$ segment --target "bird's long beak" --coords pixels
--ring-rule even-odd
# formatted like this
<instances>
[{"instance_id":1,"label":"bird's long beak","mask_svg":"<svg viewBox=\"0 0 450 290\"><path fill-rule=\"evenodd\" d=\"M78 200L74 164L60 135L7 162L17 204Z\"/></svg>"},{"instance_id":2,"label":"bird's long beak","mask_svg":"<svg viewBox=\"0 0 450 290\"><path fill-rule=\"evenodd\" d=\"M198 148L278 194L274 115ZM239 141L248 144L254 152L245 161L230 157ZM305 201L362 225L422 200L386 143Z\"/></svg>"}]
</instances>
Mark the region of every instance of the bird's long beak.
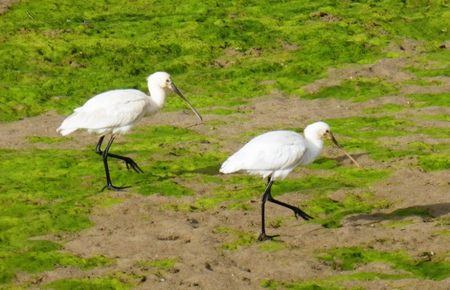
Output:
<instances>
[{"instance_id":1,"label":"bird's long beak","mask_svg":"<svg viewBox=\"0 0 450 290\"><path fill-rule=\"evenodd\" d=\"M202 121L202 117L199 113L192 105L188 100L180 91L175 85L176 84L171 83L170 89L175 93L182 99L187 103L190 108L198 118L201 122Z\"/></svg>"},{"instance_id":2,"label":"bird's long beak","mask_svg":"<svg viewBox=\"0 0 450 290\"><path fill-rule=\"evenodd\" d=\"M332 142L340 149L341 149L344 154L358 167L360 167L359 163L349 154L342 148L335 138L333 134L332 134L330 130L327 135Z\"/></svg>"}]
</instances>

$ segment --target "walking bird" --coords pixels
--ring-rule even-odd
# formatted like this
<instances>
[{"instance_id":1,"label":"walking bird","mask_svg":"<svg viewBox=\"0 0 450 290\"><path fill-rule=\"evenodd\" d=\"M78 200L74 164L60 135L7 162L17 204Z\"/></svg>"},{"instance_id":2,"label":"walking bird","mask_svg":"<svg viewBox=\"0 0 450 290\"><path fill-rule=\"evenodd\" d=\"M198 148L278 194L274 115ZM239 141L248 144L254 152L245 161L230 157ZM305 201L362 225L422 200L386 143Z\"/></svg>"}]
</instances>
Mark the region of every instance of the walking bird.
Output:
<instances>
[{"instance_id":1,"label":"walking bird","mask_svg":"<svg viewBox=\"0 0 450 290\"><path fill-rule=\"evenodd\" d=\"M328 138L339 148L343 150L336 140L331 131L329 125L323 122L317 122L307 126L304 131L303 135L293 131L271 131L255 137L246 144L239 150L228 158L221 166L220 171L225 174L236 172L243 170L251 174L260 175L264 178L267 178L267 185L262 197L261 212L262 225L260 234L258 240L262 241L271 239L277 236L271 236L266 234L265 225L265 203L268 201L287 208L293 211L296 218L300 217L306 220L313 218L299 208L274 199L271 194L271 190L274 180L283 179L297 166L301 164L305 165L313 162L320 153L323 147L323 139ZM344 152L359 168L359 165L349 154Z\"/></svg>"},{"instance_id":2,"label":"walking bird","mask_svg":"<svg viewBox=\"0 0 450 290\"><path fill-rule=\"evenodd\" d=\"M116 135L123 134L127 132L135 126L143 117L157 113L164 105L167 93L171 91L175 93L186 102L190 108L201 121L202 117L187 99L183 95L173 82L169 74L165 72L156 72L147 77L148 87L150 95L135 89L122 89L106 91L91 98L82 106L75 109L73 113L65 119L56 131L65 136L79 129L84 129L91 133L101 135L96 146L96 153L102 156L106 177L106 184L103 189L107 188L111 190L121 190L128 187L118 187L113 185L111 179L108 164L108 157L118 159L125 162L127 169L131 169L138 173L142 173L143 171L134 160L128 157L115 154L109 152ZM104 139L107 134L112 134L104 150L100 149Z\"/></svg>"}]
</instances>

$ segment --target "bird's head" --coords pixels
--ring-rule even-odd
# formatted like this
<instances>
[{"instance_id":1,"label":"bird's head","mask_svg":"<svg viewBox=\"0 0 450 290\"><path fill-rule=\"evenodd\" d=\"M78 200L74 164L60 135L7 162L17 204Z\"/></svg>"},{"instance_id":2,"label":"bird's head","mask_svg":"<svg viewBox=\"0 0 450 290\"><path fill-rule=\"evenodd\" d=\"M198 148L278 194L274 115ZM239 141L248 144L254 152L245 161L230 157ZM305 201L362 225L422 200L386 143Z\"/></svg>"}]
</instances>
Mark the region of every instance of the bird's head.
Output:
<instances>
[{"instance_id":1,"label":"bird's head","mask_svg":"<svg viewBox=\"0 0 450 290\"><path fill-rule=\"evenodd\" d=\"M335 140L331 132L329 125L324 122L320 121L309 125L305 128L304 132L305 136L309 139L318 140L322 140L326 138L329 139L333 139Z\"/></svg>"},{"instance_id":2,"label":"bird's head","mask_svg":"<svg viewBox=\"0 0 450 290\"><path fill-rule=\"evenodd\" d=\"M341 146L337 141L332 132L331 131L330 126L324 122L320 121L309 125L305 128L304 133L306 138L316 140L330 139L337 147L341 149L346 156L358 167L360 167L360 166L357 161L352 158Z\"/></svg>"},{"instance_id":3,"label":"bird's head","mask_svg":"<svg viewBox=\"0 0 450 290\"><path fill-rule=\"evenodd\" d=\"M147 80L149 84L149 85L156 86L160 87L160 88L165 90L168 89L172 90L171 87L172 82L171 77L168 73L164 72L156 72L148 76Z\"/></svg>"},{"instance_id":4,"label":"bird's head","mask_svg":"<svg viewBox=\"0 0 450 290\"><path fill-rule=\"evenodd\" d=\"M190 108L199 119L201 121L202 121L202 117L189 101L181 92L172 81L170 74L169 74L165 72L156 72L152 74L147 78L147 79L149 87L153 86L157 86L165 91L171 91L176 94L187 103Z\"/></svg>"}]
</instances>

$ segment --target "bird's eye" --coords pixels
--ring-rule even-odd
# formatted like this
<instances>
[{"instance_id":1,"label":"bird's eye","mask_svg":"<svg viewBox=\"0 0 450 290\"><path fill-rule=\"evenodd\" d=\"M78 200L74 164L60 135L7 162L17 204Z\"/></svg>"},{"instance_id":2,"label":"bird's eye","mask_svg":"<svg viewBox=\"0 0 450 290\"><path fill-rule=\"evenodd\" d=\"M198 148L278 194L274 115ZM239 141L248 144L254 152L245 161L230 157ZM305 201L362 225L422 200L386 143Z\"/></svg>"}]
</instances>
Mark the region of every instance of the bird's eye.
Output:
<instances>
[{"instance_id":1,"label":"bird's eye","mask_svg":"<svg viewBox=\"0 0 450 290\"><path fill-rule=\"evenodd\" d=\"M329 133L329 130L326 130L325 133Z\"/></svg>"},{"instance_id":2,"label":"bird's eye","mask_svg":"<svg viewBox=\"0 0 450 290\"><path fill-rule=\"evenodd\" d=\"M170 83L170 79L166 79L166 83Z\"/></svg>"}]
</instances>

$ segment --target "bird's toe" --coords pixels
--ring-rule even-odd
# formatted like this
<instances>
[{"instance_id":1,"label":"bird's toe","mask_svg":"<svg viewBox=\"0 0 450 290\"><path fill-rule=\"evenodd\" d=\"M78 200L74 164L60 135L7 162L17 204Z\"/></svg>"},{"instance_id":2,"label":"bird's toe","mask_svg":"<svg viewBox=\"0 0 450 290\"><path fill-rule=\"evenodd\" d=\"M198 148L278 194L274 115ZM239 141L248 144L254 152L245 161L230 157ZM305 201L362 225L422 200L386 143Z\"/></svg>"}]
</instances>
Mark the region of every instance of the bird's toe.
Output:
<instances>
[{"instance_id":1,"label":"bird's toe","mask_svg":"<svg viewBox=\"0 0 450 290\"><path fill-rule=\"evenodd\" d=\"M257 240L259 241L263 241L272 240L280 235L268 235L264 233L262 233L258 236Z\"/></svg>"},{"instance_id":2,"label":"bird's toe","mask_svg":"<svg viewBox=\"0 0 450 290\"><path fill-rule=\"evenodd\" d=\"M300 210L296 211L295 212L295 216L297 220L300 217L305 220L309 220L313 219L313 217Z\"/></svg>"},{"instance_id":3,"label":"bird's toe","mask_svg":"<svg viewBox=\"0 0 450 290\"><path fill-rule=\"evenodd\" d=\"M126 166L129 171L131 169L137 173L143 173L143 171L135 161L131 159L127 159L126 161L125 159Z\"/></svg>"},{"instance_id":4,"label":"bird's toe","mask_svg":"<svg viewBox=\"0 0 450 290\"><path fill-rule=\"evenodd\" d=\"M108 184L104 186L101 191L104 191L106 189L114 191L123 191L128 188L130 188L130 186L126 186L122 187L115 186L111 184Z\"/></svg>"}]
</instances>

